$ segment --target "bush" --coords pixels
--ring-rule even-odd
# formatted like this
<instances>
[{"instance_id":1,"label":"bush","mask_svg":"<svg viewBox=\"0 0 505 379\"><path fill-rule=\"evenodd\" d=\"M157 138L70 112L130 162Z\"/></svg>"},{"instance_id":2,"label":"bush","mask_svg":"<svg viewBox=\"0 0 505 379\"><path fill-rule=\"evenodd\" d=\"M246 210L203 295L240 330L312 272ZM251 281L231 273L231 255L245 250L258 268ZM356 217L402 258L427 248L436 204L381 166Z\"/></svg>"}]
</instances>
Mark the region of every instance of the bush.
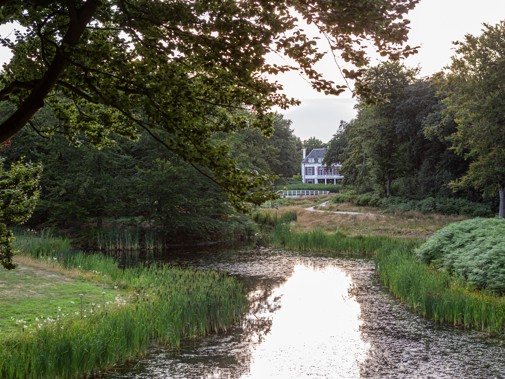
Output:
<instances>
[{"instance_id":1,"label":"bush","mask_svg":"<svg viewBox=\"0 0 505 379\"><path fill-rule=\"evenodd\" d=\"M358 206L365 206L376 207L380 205L381 199L379 195L372 193L368 193L360 195L355 199L354 204Z\"/></svg>"},{"instance_id":2,"label":"bush","mask_svg":"<svg viewBox=\"0 0 505 379\"><path fill-rule=\"evenodd\" d=\"M488 204L476 203L465 199L457 198L430 197L420 200L415 200L399 197L393 197L381 198L377 205L389 212L402 212L415 211L423 213L439 213L449 215L466 215L472 217L488 217L494 215Z\"/></svg>"},{"instance_id":3,"label":"bush","mask_svg":"<svg viewBox=\"0 0 505 379\"><path fill-rule=\"evenodd\" d=\"M498 294L505 294L505 221L498 219L487 219L478 218L451 224L440 230L427 240L415 253L422 262L443 270L456 277L460 277L471 285L479 289L485 289Z\"/></svg>"},{"instance_id":4,"label":"bush","mask_svg":"<svg viewBox=\"0 0 505 379\"><path fill-rule=\"evenodd\" d=\"M350 190L343 192L339 193L330 200L334 203L345 203L347 202L354 203L357 197L355 191Z\"/></svg>"}]
</instances>

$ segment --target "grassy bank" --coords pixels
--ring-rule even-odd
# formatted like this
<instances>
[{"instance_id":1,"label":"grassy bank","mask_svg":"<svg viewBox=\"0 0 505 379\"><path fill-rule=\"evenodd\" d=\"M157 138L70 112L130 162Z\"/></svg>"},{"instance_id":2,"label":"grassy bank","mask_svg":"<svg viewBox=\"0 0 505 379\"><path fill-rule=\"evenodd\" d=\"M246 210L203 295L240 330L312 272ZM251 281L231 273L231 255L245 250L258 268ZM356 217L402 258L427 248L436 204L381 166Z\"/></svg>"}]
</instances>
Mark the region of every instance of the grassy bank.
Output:
<instances>
[{"instance_id":1,"label":"grassy bank","mask_svg":"<svg viewBox=\"0 0 505 379\"><path fill-rule=\"evenodd\" d=\"M392 294L403 301L415 311L425 317L433 319L438 322L446 322L453 325L485 331L491 334L502 334L505 330L505 297L487 295L482 292L469 290L464 282L460 282L445 272L438 271L420 263L412 249L399 249L394 251L379 250L376 258L377 264L377 270L382 281L390 290Z\"/></svg>"},{"instance_id":2,"label":"grassy bank","mask_svg":"<svg viewBox=\"0 0 505 379\"><path fill-rule=\"evenodd\" d=\"M420 241L413 239L402 240L384 236L349 236L339 232L329 233L319 229L311 231L301 232L296 232L291 230L289 224L279 224L272 230L271 237L271 243L276 247L305 252L316 252L323 253L327 256L347 256L374 257L379 250L385 250L387 251L395 249L399 246L407 246L413 249Z\"/></svg>"},{"instance_id":3,"label":"grassy bank","mask_svg":"<svg viewBox=\"0 0 505 379\"><path fill-rule=\"evenodd\" d=\"M376 194L372 193L359 194L352 190L347 190L339 193L332 198L332 202L337 204L342 203L349 203L356 206L373 207L379 208L386 212L392 213L397 212L418 212L424 214L432 214L457 215L473 217L492 217L494 214L491 209L490 204L479 203L460 198L434 197L429 197L419 200L400 197L396 196L382 197Z\"/></svg>"},{"instance_id":4,"label":"grassy bank","mask_svg":"<svg viewBox=\"0 0 505 379\"><path fill-rule=\"evenodd\" d=\"M113 259L99 255L87 255L67 249L47 249L48 246L67 245L64 241L50 241L40 239L40 246L36 247L36 239L26 243L38 257L59 270L68 269L74 277L119 291L124 295L114 297L114 301L99 296L91 308L81 303L81 299L87 298L87 292L75 302L79 310L71 312L60 312L62 316L49 322L38 323L33 330L8 331L0 336L0 378L71 378L87 376L147 352L148 348L155 343L178 349L183 338L192 338L225 329L241 315L246 303L243 289L239 283L224 274L212 271L199 271L168 267L137 267L118 269ZM63 304L69 299L61 298Z\"/></svg>"},{"instance_id":5,"label":"grassy bank","mask_svg":"<svg viewBox=\"0 0 505 379\"><path fill-rule=\"evenodd\" d=\"M381 235L358 236L348 235L341 232L330 232L320 229L299 231L304 228L300 223L301 218L299 214L297 224L279 223L271 230L271 242L275 247L327 256L366 256L374 258L379 278L390 290L393 295L398 298L413 310L423 316L439 322L449 323L455 326L479 330L494 334L502 334L505 330L505 297L493 295L489 293L476 290L460 277L452 276L448 273L429 266L421 262L416 254L416 250L424 240L423 238L399 238Z\"/></svg>"}]
</instances>

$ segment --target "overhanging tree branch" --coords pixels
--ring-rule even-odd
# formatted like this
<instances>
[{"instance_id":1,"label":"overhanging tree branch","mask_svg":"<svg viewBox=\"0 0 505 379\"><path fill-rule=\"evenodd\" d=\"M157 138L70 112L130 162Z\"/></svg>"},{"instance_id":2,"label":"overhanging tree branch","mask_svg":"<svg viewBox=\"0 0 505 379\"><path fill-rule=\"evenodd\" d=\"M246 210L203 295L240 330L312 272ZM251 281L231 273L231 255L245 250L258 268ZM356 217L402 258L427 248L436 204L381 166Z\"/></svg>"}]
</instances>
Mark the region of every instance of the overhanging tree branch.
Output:
<instances>
[{"instance_id":1,"label":"overhanging tree branch","mask_svg":"<svg viewBox=\"0 0 505 379\"><path fill-rule=\"evenodd\" d=\"M71 52L72 47L77 45L83 32L100 4L100 0L88 0L76 13L76 17L72 18L66 33L51 62L45 73L31 91L24 101L18 106L17 110L0 125L0 142L7 140L23 128L35 114L44 105L44 100L56 83L69 64L67 57ZM74 0L69 2L75 5Z\"/></svg>"}]
</instances>

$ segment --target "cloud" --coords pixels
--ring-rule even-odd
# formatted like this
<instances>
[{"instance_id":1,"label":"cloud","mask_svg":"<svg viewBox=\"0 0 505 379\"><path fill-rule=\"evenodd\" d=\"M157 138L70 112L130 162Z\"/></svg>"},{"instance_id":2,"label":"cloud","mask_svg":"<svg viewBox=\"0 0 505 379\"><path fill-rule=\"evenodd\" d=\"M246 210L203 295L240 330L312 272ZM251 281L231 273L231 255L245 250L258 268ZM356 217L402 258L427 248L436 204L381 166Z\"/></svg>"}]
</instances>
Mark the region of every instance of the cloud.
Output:
<instances>
[{"instance_id":1,"label":"cloud","mask_svg":"<svg viewBox=\"0 0 505 379\"><path fill-rule=\"evenodd\" d=\"M348 121L355 117L356 112L353 108L356 103L355 99L349 98L325 97L327 98L307 99L302 99L302 103L299 107L294 107L284 113L284 117L292 121L291 127L293 128L294 134L303 140L305 140L311 137L315 137L325 142L329 141L337 130L341 120Z\"/></svg>"}]
</instances>

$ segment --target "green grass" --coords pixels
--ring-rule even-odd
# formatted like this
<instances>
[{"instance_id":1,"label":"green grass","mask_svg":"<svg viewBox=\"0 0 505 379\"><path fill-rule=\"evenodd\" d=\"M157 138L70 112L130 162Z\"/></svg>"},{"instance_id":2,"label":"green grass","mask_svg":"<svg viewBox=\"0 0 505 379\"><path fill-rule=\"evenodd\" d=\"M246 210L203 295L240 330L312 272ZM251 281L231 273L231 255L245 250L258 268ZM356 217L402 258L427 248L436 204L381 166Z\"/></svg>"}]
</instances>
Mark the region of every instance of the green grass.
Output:
<instances>
[{"instance_id":1,"label":"green grass","mask_svg":"<svg viewBox=\"0 0 505 379\"><path fill-rule=\"evenodd\" d=\"M276 225L286 223L293 222L297 220L297 214L295 211L281 212L281 213L270 211L260 210L252 214L252 219L257 223L263 226L268 226L272 227Z\"/></svg>"},{"instance_id":2,"label":"green grass","mask_svg":"<svg viewBox=\"0 0 505 379\"><path fill-rule=\"evenodd\" d=\"M306 252L316 252L323 253L328 256L340 256L344 255L349 256L373 257L379 249L393 249L400 245L406 245L413 248L419 244L418 240L409 239L403 240L393 238L385 236L348 236L340 232L328 233L318 229L306 232L293 232L288 224L279 224L273 230L271 234L271 239L272 243L275 247Z\"/></svg>"},{"instance_id":3,"label":"green grass","mask_svg":"<svg viewBox=\"0 0 505 379\"><path fill-rule=\"evenodd\" d=\"M146 353L154 343L177 349L184 338L194 338L226 329L243 314L246 304L245 292L240 283L224 274L213 271L200 271L164 266L141 266L119 269L112 258L96 254L89 255L66 249L58 250L46 249L51 255L51 264L78 270L85 277L97 283L126 291L130 295L116 298L113 302L103 301L103 306L97 301L90 310L84 304L82 312L79 295L79 311L43 324L35 330L16 331L2 336L0 342L0 378L72 378L92 375L113 365ZM42 248L37 247L36 239L30 241L39 258L48 259L41 255ZM41 239L40 244L46 246L50 243ZM56 263L52 257L57 257Z\"/></svg>"},{"instance_id":4,"label":"green grass","mask_svg":"<svg viewBox=\"0 0 505 379\"><path fill-rule=\"evenodd\" d=\"M101 306L107 302L113 301L121 292L108 285L92 283L81 279L65 276L60 272L52 270L50 266L43 269L39 266L33 265L28 262L23 262L20 268L15 270L0 270L0 307L2 311L0 317L0 338L12 332L23 330L28 333L37 330L37 325L51 319L56 319L70 315L79 315L82 308L89 311L94 305Z\"/></svg>"},{"instance_id":5,"label":"green grass","mask_svg":"<svg viewBox=\"0 0 505 379\"><path fill-rule=\"evenodd\" d=\"M468 290L465 284L452 277L447 273L433 269L419 262L413 249L399 249L394 251L380 250L377 255L377 267L380 278L393 294L407 304L415 311L425 317L457 326L485 331L491 334L502 334L505 330L505 297L491 296L481 292Z\"/></svg>"}]
</instances>

